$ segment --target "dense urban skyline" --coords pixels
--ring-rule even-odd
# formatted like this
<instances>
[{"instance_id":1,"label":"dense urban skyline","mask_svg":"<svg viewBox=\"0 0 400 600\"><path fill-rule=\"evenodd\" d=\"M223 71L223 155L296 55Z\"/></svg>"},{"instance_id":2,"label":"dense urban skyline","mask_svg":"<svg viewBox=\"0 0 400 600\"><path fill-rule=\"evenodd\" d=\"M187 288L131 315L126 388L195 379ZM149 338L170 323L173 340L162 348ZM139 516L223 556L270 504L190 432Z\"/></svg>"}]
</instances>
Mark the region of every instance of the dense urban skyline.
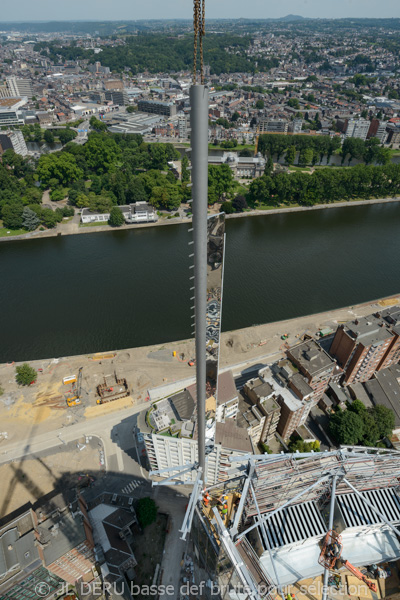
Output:
<instances>
[{"instance_id":1,"label":"dense urban skyline","mask_svg":"<svg viewBox=\"0 0 400 600\"><path fill-rule=\"evenodd\" d=\"M16 5L4 6L2 12L2 21L19 20L36 20L107 19L129 19L178 18L190 18L192 14L192 6L188 0L171 0L167 3L163 0L153 0L148 3L132 3L127 0L118 0L111 4L102 0L90 0L83 5L77 0L72 0L66 5L55 4L49 0L40 0L33 4L28 0L22 0ZM276 5L267 3L263 0L250 0L244 9L243 3L238 0L218 0L207 7L207 13L210 18L279 18L291 13L310 18L335 18L356 17L381 18L400 17L400 6L397 0L386 0L378 4L373 0L339 0L335 3L317 0L284 0Z\"/></svg>"}]
</instances>

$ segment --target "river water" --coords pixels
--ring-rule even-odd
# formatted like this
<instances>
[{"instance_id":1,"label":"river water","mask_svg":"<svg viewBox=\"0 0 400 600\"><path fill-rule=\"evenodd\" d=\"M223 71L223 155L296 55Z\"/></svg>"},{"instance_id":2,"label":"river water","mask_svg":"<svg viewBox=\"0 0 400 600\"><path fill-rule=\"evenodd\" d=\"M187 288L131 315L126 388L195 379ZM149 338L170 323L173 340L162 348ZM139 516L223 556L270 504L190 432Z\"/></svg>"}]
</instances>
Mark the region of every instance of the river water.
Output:
<instances>
[{"instance_id":1,"label":"river water","mask_svg":"<svg viewBox=\"0 0 400 600\"><path fill-rule=\"evenodd\" d=\"M159 343L190 337L188 225L168 226L0 243L0 362L56 357ZM314 313L371 300L400 292L400 203L392 203L233 219L227 221L226 256L222 328L228 330Z\"/></svg>"}]
</instances>

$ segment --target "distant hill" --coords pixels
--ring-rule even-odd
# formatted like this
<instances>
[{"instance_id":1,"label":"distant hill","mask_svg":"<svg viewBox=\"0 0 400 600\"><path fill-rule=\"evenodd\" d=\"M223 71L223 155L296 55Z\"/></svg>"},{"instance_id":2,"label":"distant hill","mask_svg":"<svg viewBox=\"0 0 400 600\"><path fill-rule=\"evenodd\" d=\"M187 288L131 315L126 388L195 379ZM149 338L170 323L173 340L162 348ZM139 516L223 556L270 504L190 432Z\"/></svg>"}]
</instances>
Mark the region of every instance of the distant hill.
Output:
<instances>
[{"instance_id":1,"label":"distant hill","mask_svg":"<svg viewBox=\"0 0 400 600\"><path fill-rule=\"evenodd\" d=\"M278 21L289 22L304 20L306 19L304 16L290 14L286 16L278 19L277 19Z\"/></svg>"}]
</instances>

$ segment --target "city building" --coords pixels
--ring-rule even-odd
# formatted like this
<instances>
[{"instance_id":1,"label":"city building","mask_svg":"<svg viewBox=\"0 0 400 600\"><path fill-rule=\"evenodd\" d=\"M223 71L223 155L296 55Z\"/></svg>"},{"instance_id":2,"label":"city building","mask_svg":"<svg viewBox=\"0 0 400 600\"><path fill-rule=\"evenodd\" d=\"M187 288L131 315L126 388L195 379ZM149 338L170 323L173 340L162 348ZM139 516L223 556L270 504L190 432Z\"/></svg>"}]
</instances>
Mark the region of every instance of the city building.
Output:
<instances>
[{"instance_id":1,"label":"city building","mask_svg":"<svg viewBox=\"0 0 400 600\"><path fill-rule=\"evenodd\" d=\"M122 106L130 104L130 100L127 92L124 89L120 90L106 91L104 95L106 101L112 101L114 104Z\"/></svg>"},{"instance_id":2,"label":"city building","mask_svg":"<svg viewBox=\"0 0 400 600\"><path fill-rule=\"evenodd\" d=\"M25 105L28 99L20 98L2 98L0 101L0 129L3 127L7 127L17 125L24 125L24 118L22 112L20 111L21 107Z\"/></svg>"},{"instance_id":3,"label":"city building","mask_svg":"<svg viewBox=\"0 0 400 600\"><path fill-rule=\"evenodd\" d=\"M258 443L264 443L274 436L276 430L281 416L281 409L279 403L275 397L276 393L275 389L267 382L263 381L258 377L250 380L244 385L243 392L254 406L248 416L252 415L258 421L252 426L257 428L253 431L252 439Z\"/></svg>"},{"instance_id":4,"label":"city building","mask_svg":"<svg viewBox=\"0 0 400 600\"><path fill-rule=\"evenodd\" d=\"M280 414L276 429L280 436L284 439L289 439L296 429L305 423L311 409L314 404L312 400L314 396L314 392L303 375L299 374L292 364L287 360L282 360L274 364L259 371L260 379L274 390L274 394L276 401L280 408Z\"/></svg>"},{"instance_id":5,"label":"city building","mask_svg":"<svg viewBox=\"0 0 400 600\"><path fill-rule=\"evenodd\" d=\"M347 138L351 137L366 140L367 138L370 127L370 121L366 119L350 119L348 121L345 136Z\"/></svg>"},{"instance_id":6,"label":"city building","mask_svg":"<svg viewBox=\"0 0 400 600\"><path fill-rule=\"evenodd\" d=\"M188 426L182 428L181 437L151 433L147 433L141 428L151 471L156 471L164 469L170 469L168 476L174 476L174 480L180 480L188 483L195 480L197 475L196 469L181 474L180 469L186 465L195 464L198 460L198 447L197 436L197 430L193 423L189 421ZM212 485L225 480L228 476L228 471L231 467L228 459L232 456L239 456L254 452L252 442L246 430L237 426L233 419L228 419L223 423L214 423L214 431L210 432L211 427L206 434L211 434L206 442L206 458L207 484ZM171 469L177 467L176 471Z\"/></svg>"},{"instance_id":7,"label":"city building","mask_svg":"<svg viewBox=\"0 0 400 600\"><path fill-rule=\"evenodd\" d=\"M30 79L23 79L12 76L6 78L6 83L9 95L9 97L17 98L26 97L30 99L34 96L32 82Z\"/></svg>"},{"instance_id":8,"label":"city building","mask_svg":"<svg viewBox=\"0 0 400 600\"><path fill-rule=\"evenodd\" d=\"M37 523L35 528L36 544L40 559L45 567L52 573L72 585L83 576L87 582L91 580L96 576L95 569L96 560L94 550L93 529L88 517L86 504L82 497L79 497L76 511L70 510L68 506L64 506L53 511L43 520L39 511L36 512L37 518Z\"/></svg>"},{"instance_id":9,"label":"city building","mask_svg":"<svg viewBox=\"0 0 400 600\"><path fill-rule=\"evenodd\" d=\"M348 385L354 382L364 382L369 380L377 370L384 367L389 349L394 348L392 356L399 350L398 346L399 342L398 335L394 335L385 325L384 321L376 315L369 316L353 320L339 326L336 332L329 353L337 360L338 364L344 370L344 384Z\"/></svg>"},{"instance_id":10,"label":"city building","mask_svg":"<svg viewBox=\"0 0 400 600\"><path fill-rule=\"evenodd\" d=\"M189 131L188 118L186 115L180 115L178 119L178 137L181 139L187 139L189 135Z\"/></svg>"},{"instance_id":11,"label":"city building","mask_svg":"<svg viewBox=\"0 0 400 600\"><path fill-rule=\"evenodd\" d=\"M259 126L259 131L262 133L287 133L289 126L289 122L285 120L281 119L274 119L276 120L268 119L260 119Z\"/></svg>"},{"instance_id":12,"label":"city building","mask_svg":"<svg viewBox=\"0 0 400 600\"><path fill-rule=\"evenodd\" d=\"M378 119L371 119L369 130L367 135L367 139L374 138L378 138L381 143L383 143L386 141L387 135L386 129L387 123Z\"/></svg>"},{"instance_id":13,"label":"city building","mask_svg":"<svg viewBox=\"0 0 400 600\"><path fill-rule=\"evenodd\" d=\"M238 152L224 152L222 156L213 155L208 157L208 165L217 165L226 164L231 168L233 175L236 179L245 178L255 178L260 177L264 173L266 161L260 152L255 156L245 157L239 156Z\"/></svg>"},{"instance_id":14,"label":"city building","mask_svg":"<svg viewBox=\"0 0 400 600\"><path fill-rule=\"evenodd\" d=\"M24 137L21 131L16 130L5 133L0 134L0 156L6 149L11 149L17 154L24 156L28 155L28 151Z\"/></svg>"},{"instance_id":15,"label":"city building","mask_svg":"<svg viewBox=\"0 0 400 600\"><path fill-rule=\"evenodd\" d=\"M290 123L289 124L288 131L292 132L294 134L301 134L302 132L303 120L301 119L296 118Z\"/></svg>"},{"instance_id":16,"label":"city building","mask_svg":"<svg viewBox=\"0 0 400 600\"><path fill-rule=\"evenodd\" d=\"M176 115L177 110L175 104L171 102L166 102L154 100L138 100L138 110L142 112L148 113L152 113L161 115L169 117Z\"/></svg>"},{"instance_id":17,"label":"city building","mask_svg":"<svg viewBox=\"0 0 400 600\"><path fill-rule=\"evenodd\" d=\"M227 419L235 419L238 411L238 407L239 403L238 398L238 391L237 391L232 372L230 370L219 374L218 377L217 394L216 411L216 415L215 417L217 422L223 422Z\"/></svg>"},{"instance_id":18,"label":"city building","mask_svg":"<svg viewBox=\"0 0 400 600\"><path fill-rule=\"evenodd\" d=\"M308 340L295 346L293 346L287 350L287 356L299 370L302 375L306 378L308 384L313 390L312 404L316 405L328 386L329 382L335 373L336 363L329 355L319 344L313 340Z\"/></svg>"},{"instance_id":19,"label":"city building","mask_svg":"<svg viewBox=\"0 0 400 600\"><path fill-rule=\"evenodd\" d=\"M122 205L118 207L123 214L126 223L131 224L149 222L156 222L158 218L156 211L152 206L143 201L128 205ZM87 208L83 208L81 214L81 222L86 223L103 222L108 221L110 217L110 213L102 213L91 210Z\"/></svg>"}]
</instances>

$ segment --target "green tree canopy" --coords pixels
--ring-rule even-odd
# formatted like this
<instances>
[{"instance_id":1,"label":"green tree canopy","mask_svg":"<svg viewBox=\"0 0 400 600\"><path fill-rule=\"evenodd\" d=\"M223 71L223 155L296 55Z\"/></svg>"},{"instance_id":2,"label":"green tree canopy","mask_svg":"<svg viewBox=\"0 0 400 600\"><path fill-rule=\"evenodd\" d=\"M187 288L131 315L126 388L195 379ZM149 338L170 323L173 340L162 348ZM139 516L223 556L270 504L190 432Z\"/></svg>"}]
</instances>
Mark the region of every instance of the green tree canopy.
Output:
<instances>
[{"instance_id":1,"label":"green tree canopy","mask_svg":"<svg viewBox=\"0 0 400 600\"><path fill-rule=\"evenodd\" d=\"M27 386L36 381L37 377L37 371L28 364L26 363L16 367L16 380L18 384L22 385Z\"/></svg>"},{"instance_id":2,"label":"green tree canopy","mask_svg":"<svg viewBox=\"0 0 400 600\"><path fill-rule=\"evenodd\" d=\"M329 423L329 432L340 444L349 445L357 445L363 436L364 428L362 417L356 413L349 410L344 411L338 411L331 416Z\"/></svg>"},{"instance_id":3,"label":"green tree canopy","mask_svg":"<svg viewBox=\"0 0 400 600\"><path fill-rule=\"evenodd\" d=\"M24 228L30 231L34 231L39 225L40 223L40 219L36 213L26 206L23 210L22 217L22 224Z\"/></svg>"},{"instance_id":4,"label":"green tree canopy","mask_svg":"<svg viewBox=\"0 0 400 600\"><path fill-rule=\"evenodd\" d=\"M136 510L138 520L141 527L144 528L152 523L156 520L157 516L157 507L153 499L149 497L144 497L146 498L141 498L138 502Z\"/></svg>"},{"instance_id":5,"label":"green tree canopy","mask_svg":"<svg viewBox=\"0 0 400 600\"><path fill-rule=\"evenodd\" d=\"M125 220L123 214L121 210L118 206L113 206L110 212L110 216L108 221L109 225L113 226L114 227L118 227L122 226L125 222Z\"/></svg>"},{"instance_id":6,"label":"green tree canopy","mask_svg":"<svg viewBox=\"0 0 400 600\"><path fill-rule=\"evenodd\" d=\"M66 152L58 152L41 156L38 164L37 173L42 185L47 187L51 179L56 179L60 184L65 186L74 181L80 179L83 175L83 171L78 166L74 156Z\"/></svg>"}]
</instances>

